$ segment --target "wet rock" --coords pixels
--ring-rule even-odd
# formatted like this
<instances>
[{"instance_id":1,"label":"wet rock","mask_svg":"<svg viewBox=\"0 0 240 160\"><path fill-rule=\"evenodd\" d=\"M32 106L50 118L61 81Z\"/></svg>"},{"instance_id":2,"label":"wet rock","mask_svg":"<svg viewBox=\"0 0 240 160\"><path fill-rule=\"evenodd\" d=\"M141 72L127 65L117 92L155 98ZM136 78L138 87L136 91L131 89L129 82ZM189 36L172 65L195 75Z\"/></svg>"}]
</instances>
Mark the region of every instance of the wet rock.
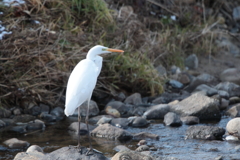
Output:
<instances>
[{"instance_id":1,"label":"wet rock","mask_svg":"<svg viewBox=\"0 0 240 160\"><path fill-rule=\"evenodd\" d=\"M125 151L130 150L130 149L123 145L119 145L113 148L113 150L117 152L121 151Z\"/></svg>"},{"instance_id":2,"label":"wet rock","mask_svg":"<svg viewBox=\"0 0 240 160\"><path fill-rule=\"evenodd\" d=\"M235 118L231 120L227 123L226 129L228 133L228 134L239 138L237 139L240 139L240 118Z\"/></svg>"},{"instance_id":3,"label":"wet rock","mask_svg":"<svg viewBox=\"0 0 240 160\"><path fill-rule=\"evenodd\" d=\"M117 101L111 101L113 102L109 102L106 106L106 107L111 106L113 108L118 110L121 115L124 115L128 113L129 109L127 106L127 104L126 106L123 102Z\"/></svg>"},{"instance_id":4,"label":"wet rock","mask_svg":"<svg viewBox=\"0 0 240 160\"><path fill-rule=\"evenodd\" d=\"M218 94L218 90L214 88L208 86L204 84L202 84L198 86L197 87L194 91L195 92L201 91L205 92L207 96L212 96L216 94Z\"/></svg>"},{"instance_id":5,"label":"wet rock","mask_svg":"<svg viewBox=\"0 0 240 160\"><path fill-rule=\"evenodd\" d=\"M19 133L26 133L27 132L26 127L26 125L22 125L20 126L14 126L9 129L11 131Z\"/></svg>"},{"instance_id":6,"label":"wet rock","mask_svg":"<svg viewBox=\"0 0 240 160\"><path fill-rule=\"evenodd\" d=\"M192 125L200 123L199 122L199 118L195 116L184 116L186 117L182 117L180 118L183 123L187 125Z\"/></svg>"},{"instance_id":7,"label":"wet rock","mask_svg":"<svg viewBox=\"0 0 240 160\"><path fill-rule=\"evenodd\" d=\"M97 123L97 125L100 125L111 122L113 118L108 118L104 116L100 119L99 120Z\"/></svg>"},{"instance_id":8,"label":"wet rock","mask_svg":"<svg viewBox=\"0 0 240 160\"><path fill-rule=\"evenodd\" d=\"M99 108L96 102L92 100L91 99L89 106L89 117L96 116L99 114ZM88 109L88 105L87 101L85 102L80 106L81 116L86 117L87 109ZM77 109L74 114L76 117L78 115L78 111L77 110L79 109ZM77 115L76 114L77 112Z\"/></svg>"},{"instance_id":9,"label":"wet rock","mask_svg":"<svg viewBox=\"0 0 240 160\"><path fill-rule=\"evenodd\" d=\"M25 148L29 146L29 143L26 141L19 140L16 138L12 138L10 139L3 142L3 143L9 147L9 148L14 149L20 149Z\"/></svg>"},{"instance_id":10,"label":"wet rock","mask_svg":"<svg viewBox=\"0 0 240 160\"><path fill-rule=\"evenodd\" d=\"M14 116L13 120L15 121L13 122L21 122L26 123L35 119L35 116L33 116L28 114L24 114L22 115Z\"/></svg>"},{"instance_id":11,"label":"wet rock","mask_svg":"<svg viewBox=\"0 0 240 160\"><path fill-rule=\"evenodd\" d=\"M125 128L124 129L128 127L129 122L127 118L114 118L113 120L112 118L111 125L121 128Z\"/></svg>"},{"instance_id":12,"label":"wet rock","mask_svg":"<svg viewBox=\"0 0 240 160\"><path fill-rule=\"evenodd\" d=\"M222 140L222 136L224 135L225 131L225 129L220 127L210 126L191 126L187 129L186 134L186 139L196 139L213 140Z\"/></svg>"},{"instance_id":13,"label":"wet rock","mask_svg":"<svg viewBox=\"0 0 240 160\"><path fill-rule=\"evenodd\" d=\"M179 117L176 113L170 112L168 112L164 117L164 122L166 126L181 126L182 124L182 123Z\"/></svg>"},{"instance_id":14,"label":"wet rock","mask_svg":"<svg viewBox=\"0 0 240 160\"><path fill-rule=\"evenodd\" d=\"M43 149L37 145L32 145L27 149L26 153L35 152L42 152L43 154Z\"/></svg>"},{"instance_id":15,"label":"wet rock","mask_svg":"<svg viewBox=\"0 0 240 160\"><path fill-rule=\"evenodd\" d=\"M174 89L179 89L183 88L183 84L180 82L176 80L170 80L166 83L169 85Z\"/></svg>"},{"instance_id":16,"label":"wet rock","mask_svg":"<svg viewBox=\"0 0 240 160\"><path fill-rule=\"evenodd\" d=\"M11 111L1 107L0 110L0 118L7 118L11 116Z\"/></svg>"},{"instance_id":17,"label":"wet rock","mask_svg":"<svg viewBox=\"0 0 240 160\"><path fill-rule=\"evenodd\" d=\"M151 149L146 145L142 145L138 147L135 151L140 152L145 151L149 151Z\"/></svg>"},{"instance_id":18,"label":"wet rock","mask_svg":"<svg viewBox=\"0 0 240 160\"><path fill-rule=\"evenodd\" d=\"M240 117L240 103L238 104L237 104L233 106L229 109L227 110L226 115L228 115L232 117Z\"/></svg>"},{"instance_id":19,"label":"wet rock","mask_svg":"<svg viewBox=\"0 0 240 160\"><path fill-rule=\"evenodd\" d=\"M129 96L125 99L124 103L129 104L137 105L142 104L142 99L140 94L139 93L135 93Z\"/></svg>"},{"instance_id":20,"label":"wet rock","mask_svg":"<svg viewBox=\"0 0 240 160\"><path fill-rule=\"evenodd\" d=\"M165 114L169 112L170 110L170 109L169 105L163 104L159 104L161 105L158 105L150 107L150 109L146 111L143 115L143 117L146 117L146 119L163 119Z\"/></svg>"},{"instance_id":21,"label":"wet rock","mask_svg":"<svg viewBox=\"0 0 240 160\"><path fill-rule=\"evenodd\" d=\"M122 159L131 160L154 160L154 158L148 155L143 154L136 151L126 150L128 151L124 150L126 151L121 151L117 153L113 156L111 160L118 160Z\"/></svg>"},{"instance_id":22,"label":"wet rock","mask_svg":"<svg viewBox=\"0 0 240 160\"><path fill-rule=\"evenodd\" d=\"M92 136L97 137L106 138L114 140L121 140L119 141L125 140L129 140L133 138L132 134L120 128L112 126L113 125L108 124L104 124L100 126L99 126L92 131L91 134Z\"/></svg>"},{"instance_id":23,"label":"wet rock","mask_svg":"<svg viewBox=\"0 0 240 160\"><path fill-rule=\"evenodd\" d=\"M190 55L185 59L185 66L192 70L199 68L198 67L198 57L194 54Z\"/></svg>"},{"instance_id":24,"label":"wet rock","mask_svg":"<svg viewBox=\"0 0 240 160\"><path fill-rule=\"evenodd\" d=\"M220 111L218 107L218 102L214 99L212 99L199 93L196 93L178 103L176 105L172 105L171 108L172 111L181 115L182 116L196 116L201 120L219 120L221 117Z\"/></svg>"},{"instance_id":25,"label":"wet rock","mask_svg":"<svg viewBox=\"0 0 240 160\"><path fill-rule=\"evenodd\" d=\"M131 126L134 127L146 127L149 123L145 118L139 117L137 117L132 121Z\"/></svg>"},{"instance_id":26,"label":"wet rock","mask_svg":"<svg viewBox=\"0 0 240 160\"><path fill-rule=\"evenodd\" d=\"M63 147L48 154L43 158L46 160L78 160L82 159L87 160L108 160L108 158L103 155L102 154L95 151L92 153L87 155L88 149L85 147L81 147L81 152L78 151L80 150L74 147Z\"/></svg>"},{"instance_id":27,"label":"wet rock","mask_svg":"<svg viewBox=\"0 0 240 160\"><path fill-rule=\"evenodd\" d=\"M89 118L89 123L92 124L97 124L97 123L100 119L104 117L113 119L114 117L110 115L100 115L93 117Z\"/></svg>"},{"instance_id":28,"label":"wet rock","mask_svg":"<svg viewBox=\"0 0 240 160\"><path fill-rule=\"evenodd\" d=\"M121 116L121 115L117 109L110 107L112 106L107 106L105 109L106 114L110 115L117 118Z\"/></svg>"},{"instance_id":29,"label":"wet rock","mask_svg":"<svg viewBox=\"0 0 240 160\"><path fill-rule=\"evenodd\" d=\"M155 139L153 140L158 140L159 139L159 135L154 134L146 132L142 132L134 134L134 139L137 140L141 140L146 138Z\"/></svg>"},{"instance_id":30,"label":"wet rock","mask_svg":"<svg viewBox=\"0 0 240 160\"><path fill-rule=\"evenodd\" d=\"M44 130L45 129L45 125L43 121L39 120L33 120L35 121L31 121L27 124L26 129L29 130Z\"/></svg>"},{"instance_id":31,"label":"wet rock","mask_svg":"<svg viewBox=\"0 0 240 160\"><path fill-rule=\"evenodd\" d=\"M230 68L225 70L221 73L220 78L223 83L224 82L230 82L240 85L240 69L234 68Z\"/></svg>"},{"instance_id":32,"label":"wet rock","mask_svg":"<svg viewBox=\"0 0 240 160\"><path fill-rule=\"evenodd\" d=\"M220 83L214 87L219 90L223 90L227 92L228 92L230 97L236 96L240 96L240 86L234 83L230 82L222 82Z\"/></svg>"},{"instance_id":33,"label":"wet rock","mask_svg":"<svg viewBox=\"0 0 240 160\"><path fill-rule=\"evenodd\" d=\"M63 108L59 107L56 107L52 110L51 110L50 114L54 116L55 116L57 121L62 120L64 117L64 112Z\"/></svg>"},{"instance_id":34,"label":"wet rock","mask_svg":"<svg viewBox=\"0 0 240 160\"><path fill-rule=\"evenodd\" d=\"M14 158L14 160L43 160L45 159L45 155L41 152L31 152L27 153L25 152L21 152L17 154Z\"/></svg>"},{"instance_id":35,"label":"wet rock","mask_svg":"<svg viewBox=\"0 0 240 160\"><path fill-rule=\"evenodd\" d=\"M0 120L0 128L2 128L6 126L6 123L4 121Z\"/></svg>"},{"instance_id":36,"label":"wet rock","mask_svg":"<svg viewBox=\"0 0 240 160\"><path fill-rule=\"evenodd\" d=\"M73 124L72 122L68 128L69 130L75 132L75 134L78 134L78 122L73 122ZM87 127L86 124L81 122L80 125L80 134L83 135L88 133ZM94 129L95 127L91 125L89 125L89 129L90 131Z\"/></svg>"},{"instance_id":37,"label":"wet rock","mask_svg":"<svg viewBox=\"0 0 240 160\"><path fill-rule=\"evenodd\" d=\"M47 122L55 122L57 119L55 115L54 117L54 115L43 112L40 114L40 118Z\"/></svg>"},{"instance_id":38,"label":"wet rock","mask_svg":"<svg viewBox=\"0 0 240 160\"><path fill-rule=\"evenodd\" d=\"M202 84L207 84L205 85L212 84L216 83L217 80L216 79L214 76L204 73L200 75L195 78L193 78L193 79L189 85L189 86L186 87L185 90L191 93L196 87Z\"/></svg>"}]
</instances>

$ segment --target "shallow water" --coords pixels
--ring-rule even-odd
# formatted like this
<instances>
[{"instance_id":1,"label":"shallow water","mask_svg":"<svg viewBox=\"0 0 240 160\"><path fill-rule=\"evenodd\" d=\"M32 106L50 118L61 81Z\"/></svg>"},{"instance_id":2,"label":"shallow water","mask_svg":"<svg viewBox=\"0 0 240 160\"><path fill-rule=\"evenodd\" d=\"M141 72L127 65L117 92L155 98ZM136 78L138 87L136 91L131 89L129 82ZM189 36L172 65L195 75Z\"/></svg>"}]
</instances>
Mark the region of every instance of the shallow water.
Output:
<instances>
[{"instance_id":1,"label":"shallow water","mask_svg":"<svg viewBox=\"0 0 240 160\"><path fill-rule=\"evenodd\" d=\"M127 130L132 133L144 132L148 132L159 135L160 139L158 140L154 140L148 139L148 144L156 147L158 151L152 151L153 155L168 157L175 157L180 159L189 160L195 159L196 160L205 160L214 159L217 157L222 156L225 158L234 159L230 157L240 157L240 152L235 150L235 147L240 145L240 142L236 142L218 141L214 140L212 141L185 139L185 133L188 127L186 124L180 127L167 127L163 125L162 121L157 121L151 124L146 128L133 128L129 127ZM75 119L69 118L51 125L47 125L45 131L41 131L24 134L12 133L4 131L0 132L1 136L0 138L2 142L6 140L14 137L23 140L28 141L31 145L36 144L43 148L44 152L48 153L59 148L70 145L77 145L77 135L71 136L71 132L67 132L67 128L72 121L77 120ZM121 144L126 146L133 150L137 148L137 141L131 141L124 143L98 138L92 138L93 149L94 148L104 153L105 156L111 158L116 152L112 149L116 146ZM0 159L9 160L14 158L17 153L26 150L7 150L1 142L0 150ZM220 122L204 123L198 125L208 125L225 127L230 118L223 118ZM88 147L88 141L87 136L82 136L81 141L82 145Z\"/></svg>"}]
</instances>

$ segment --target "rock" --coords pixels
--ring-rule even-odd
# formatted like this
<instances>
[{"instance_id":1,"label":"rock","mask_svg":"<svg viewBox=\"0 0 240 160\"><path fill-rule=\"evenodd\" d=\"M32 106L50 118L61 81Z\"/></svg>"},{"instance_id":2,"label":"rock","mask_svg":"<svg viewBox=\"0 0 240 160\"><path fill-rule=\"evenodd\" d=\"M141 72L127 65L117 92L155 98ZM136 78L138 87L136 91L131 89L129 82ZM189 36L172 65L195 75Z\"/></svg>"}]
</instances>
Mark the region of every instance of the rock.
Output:
<instances>
[{"instance_id":1,"label":"rock","mask_svg":"<svg viewBox=\"0 0 240 160\"><path fill-rule=\"evenodd\" d=\"M172 112L168 112L164 117L164 122L166 126L181 126L182 124L182 123L178 115Z\"/></svg>"},{"instance_id":2,"label":"rock","mask_svg":"<svg viewBox=\"0 0 240 160\"><path fill-rule=\"evenodd\" d=\"M5 118L0 119L4 122L5 122L6 126L14 125L15 123L13 119Z\"/></svg>"},{"instance_id":3,"label":"rock","mask_svg":"<svg viewBox=\"0 0 240 160\"><path fill-rule=\"evenodd\" d=\"M146 111L143 115L143 117L146 117L146 119L163 119L165 114L169 112L170 110L170 109L169 105L165 104L159 104L161 105L157 105L150 107L150 109Z\"/></svg>"},{"instance_id":4,"label":"rock","mask_svg":"<svg viewBox=\"0 0 240 160\"><path fill-rule=\"evenodd\" d=\"M18 115L13 117L14 122L21 122L26 123L35 119L35 116L33 116L28 114L24 114L22 115Z\"/></svg>"},{"instance_id":5,"label":"rock","mask_svg":"<svg viewBox=\"0 0 240 160\"><path fill-rule=\"evenodd\" d=\"M46 160L45 157L45 156L42 152L38 152L34 151L36 152L28 152L30 153L25 152L21 152L17 154L14 158L14 160Z\"/></svg>"},{"instance_id":6,"label":"rock","mask_svg":"<svg viewBox=\"0 0 240 160\"><path fill-rule=\"evenodd\" d=\"M165 67L161 65L160 65L155 68L158 72L160 77L165 76L167 76L167 72Z\"/></svg>"},{"instance_id":7,"label":"rock","mask_svg":"<svg viewBox=\"0 0 240 160\"><path fill-rule=\"evenodd\" d=\"M230 82L240 85L240 69L234 68L230 68L225 70L221 73L220 78L223 83L224 82Z\"/></svg>"},{"instance_id":8,"label":"rock","mask_svg":"<svg viewBox=\"0 0 240 160\"><path fill-rule=\"evenodd\" d=\"M113 120L112 118L111 125L121 128L125 128L124 129L128 127L129 122L127 118L114 118Z\"/></svg>"},{"instance_id":9,"label":"rock","mask_svg":"<svg viewBox=\"0 0 240 160\"><path fill-rule=\"evenodd\" d=\"M126 151L121 151L117 153L113 156L111 160L119 160L123 159L130 160L154 160L154 158L148 155L143 154L136 151L126 150L128 151L124 150Z\"/></svg>"},{"instance_id":10,"label":"rock","mask_svg":"<svg viewBox=\"0 0 240 160\"><path fill-rule=\"evenodd\" d=\"M214 76L204 73L200 75L195 78L193 78L193 79L189 85L189 86L186 87L185 90L191 93L196 87L202 84L209 85L215 84L217 80Z\"/></svg>"},{"instance_id":11,"label":"rock","mask_svg":"<svg viewBox=\"0 0 240 160\"><path fill-rule=\"evenodd\" d=\"M227 100L223 98L221 98L220 103L219 109L222 110L228 109L227 108L229 105L229 100Z\"/></svg>"},{"instance_id":12,"label":"rock","mask_svg":"<svg viewBox=\"0 0 240 160\"><path fill-rule=\"evenodd\" d=\"M180 82L176 80L170 80L166 83L168 84L174 89L179 89L183 88L183 84Z\"/></svg>"},{"instance_id":13,"label":"rock","mask_svg":"<svg viewBox=\"0 0 240 160\"><path fill-rule=\"evenodd\" d=\"M240 139L240 118L235 118L231 120L227 123L226 129L228 133L228 134L239 138L237 139Z\"/></svg>"},{"instance_id":14,"label":"rock","mask_svg":"<svg viewBox=\"0 0 240 160\"><path fill-rule=\"evenodd\" d=\"M145 140L140 140L137 145L139 146L142 145L147 145L147 141Z\"/></svg>"},{"instance_id":15,"label":"rock","mask_svg":"<svg viewBox=\"0 0 240 160\"><path fill-rule=\"evenodd\" d=\"M26 127L26 125L22 125L18 126L14 126L10 128L10 132L11 131L19 133L26 133L27 132Z\"/></svg>"},{"instance_id":16,"label":"rock","mask_svg":"<svg viewBox=\"0 0 240 160\"><path fill-rule=\"evenodd\" d=\"M235 21L239 21L240 19L240 7L239 6L234 8L233 7L233 11L232 14L233 18Z\"/></svg>"},{"instance_id":17,"label":"rock","mask_svg":"<svg viewBox=\"0 0 240 160\"><path fill-rule=\"evenodd\" d=\"M21 115L22 113L20 108L15 108L13 111L13 115Z\"/></svg>"},{"instance_id":18,"label":"rock","mask_svg":"<svg viewBox=\"0 0 240 160\"><path fill-rule=\"evenodd\" d=\"M212 99L199 93L196 93L183 100L175 105L173 105L170 107L172 111L183 116L195 116L199 118L201 120L219 120L221 117L220 111L218 107L218 102L214 99Z\"/></svg>"},{"instance_id":19,"label":"rock","mask_svg":"<svg viewBox=\"0 0 240 160\"><path fill-rule=\"evenodd\" d=\"M232 117L240 117L240 103L237 104L233 106L229 109L227 110L226 115L228 115Z\"/></svg>"},{"instance_id":20,"label":"rock","mask_svg":"<svg viewBox=\"0 0 240 160\"><path fill-rule=\"evenodd\" d=\"M2 128L6 126L6 123L4 121L0 120L0 128Z\"/></svg>"},{"instance_id":21,"label":"rock","mask_svg":"<svg viewBox=\"0 0 240 160\"><path fill-rule=\"evenodd\" d=\"M159 139L159 135L154 134L146 132L142 132L134 134L134 139L137 140L141 140L146 138L155 139L153 140L158 140Z\"/></svg>"},{"instance_id":22,"label":"rock","mask_svg":"<svg viewBox=\"0 0 240 160\"><path fill-rule=\"evenodd\" d=\"M140 117L136 117L131 124L132 127L145 127L149 124L147 120L144 118Z\"/></svg>"},{"instance_id":23,"label":"rock","mask_svg":"<svg viewBox=\"0 0 240 160\"><path fill-rule=\"evenodd\" d=\"M229 99L229 93L227 91L219 90L218 91L218 95L222 98Z\"/></svg>"},{"instance_id":24,"label":"rock","mask_svg":"<svg viewBox=\"0 0 240 160\"><path fill-rule=\"evenodd\" d=\"M75 132L75 134L78 134L78 122L73 122L73 124L72 122L68 128L69 130ZM83 135L87 134L88 132L86 124L81 122L80 125L80 134ZM95 127L91 125L89 125L89 129L90 131L94 129Z\"/></svg>"},{"instance_id":25,"label":"rock","mask_svg":"<svg viewBox=\"0 0 240 160\"><path fill-rule=\"evenodd\" d=\"M240 103L240 97L233 97L229 98L229 104L233 104Z\"/></svg>"},{"instance_id":26,"label":"rock","mask_svg":"<svg viewBox=\"0 0 240 160\"><path fill-rule=\"evenodd\" d=\"M100 119L104 117L108 119L109 118L113 119L114 117L110 115L97 115L99 116L92 117L89 119L89 123L92 124L97 124ZM99 123L100 123L100 122L99 121Z\"/></svg>"},{"instance_id":27,"label":"rock","mask_svg":"<svg viewBox=\"0 0 240 160\"><path fill-rule=\"evenodd\" d=\"M38 106L36 105L28 109L28 113L31 115L36 116L41 114L41 108Z\"/></svg>"},{"instance_id":28,"label":"rock","mask_svg":"<svg viewBox=\"0 0 240 160\"><path fill-rule=\"evenodd\" d=\"M129 96L125 99L124 103L129 104L137 105L142 104L142 102L141 95L139 93L135 93Z\"/></svg>"},{"instance_id":29,"label":"rock","mask_svg":"<svg viewBox=\"0 0 240 160\"><path fill-rule=\"evenodd\" d=\"M214 87L219 90L223 90L227 92L228 92L230 97L236 96L240 96L240 86L234 83L230 82L222 82L220 83Z\"/></svg>"},{"instance_id":30,"label":"rock","mask_svg":"<svg viewBox=\"0 0 240 160\"><path fill-rule=\"evenodd\" d=\"M54 116L55 116L57 121L62 120L64 117L64 112L63 108L59 107L56 107L52 110L51 110L50 114Z\"/></svg>"},{"instance_id":31,"label":"rock","mask_svg":"<svg viewBox=\"0 0 240 160\"><path fill-rule=\"evenodd\" d=\"M205 92L207 96L212 96L216 94L218 94L218 90L214 88L208 86L204 84L202 84L198 86L197 87L194 91L194 92L203 91Z\"/></svg>"},{"instance_id":32,"label":"rock","mask_svg":"<svg viewBox=\"0 0 240 160\"><path fill-rule=\"evenodd\" d=\"M32 145L27 149L26 153L35 152L42 152L43 154L43 149L37 145Z\"/></svg>"},{"instance_id":33,"label":"rock","mask_svg":"<svg viewBox=\"0 0 240 160\"><path fill-rule=\"evenodd\" d=\"M113 150L117 152L123 151L130 150L130 149L123 145L119 145L113 148Z\"/></svg>"},{"instance_id":34,"label":"rock","mask_svg":"<svg viewBox=\"0 0 240 160\"><path fill-rule=\"evenodd\" d=\"M146 145L142 145L138 147L135 151L140 152L145 151L149 151L150 150L148 146Z\"/></svg>"},{"instance_id":35,"label":"rock","mask_svg":"<svg viewBox=\"0 0 240 160\"><path fill-rule=\"evenodd\" d=\"M130 133L120 128L112 126L113 125L107 124L102 124L104 125L99 126L92 131L91 134L92 136L96 137L107 138L109 139L122 141L123 140L129 140L133 138L133 135Z\"/></svg>"},{"instance_id":36,"label":"rock","mask_svg":"<svg viewBox=\"0 0 240 160\"><path fill-rule=\"evenodd\" d=\"M189 93L184 91L183 93L182 91L182 94L175 93L171 93L165 92L159 97L153 100L152 103L155 104L166 104L172 101L177 100L182 100L189 96L190 95Z\"/></svg>"},{"instance_id":37,"label":"rock","mask_svg":"<svg viewBox=\"0 0 240 160\"><path fill-rule=\"evenodd\" d=\"M96 102L92 100L91 100L89 104L89 117L96 116L99 114L99 108ZM87 101L80 106L81 116L82 116L86 117L87 109L88 109L88 105Z\"/></svg>"},{"instance_id":38,"label":"rock","mask_svg":"<svg viewBox=\"0 0 240 160\"><path fill-rule=\"evenodd\" d=\"M225 140L230 141L238 141L239 140L238 137L237 137L230 135L226 135Z\"/></svg>"},{"instance_id":39,"label":"rock","mask_svg":"<svg viewBox=\"0 0 240 160\"><path fill-rule=\"evenodd\" d=\"M41 113L49 113L50 109L51 108L47 105L40 103L39 107L41 108Z\"/></svg>"},{"instance_id":40,"label":"rock","mask_svg":"<svg viewBox=\"0 0 240 160\"><path fill-rule=\"evenodd\" d=\"M198 57L194 54L190 55L185 59L185 66L192 70L199 68L198 67Z\"/></svg>"},{"instance_id":41,"label":"rock","mask_svg":"<svg viewBox=\"0 0 240 160\"><path fill-rule=\"evenodd\" d=\"M185 73L180 73L179 75L178 73L177 80L184 85L188 85L191 81L191 76L189 74Z\"/></svg>"},{"instance_id":42,"label":"rock","mask_svg":"<svg viewBox=\"0 0 240 160\"><path fill-rule=\"evenodd\" d=\"M145 112L150 108L148 107L143 107L137 106L133 111L133 115L138 116L142 116L144 113Z\"/></svg>"},{"instance_id":43,"label":"rock","mask_svg":"<svg viewBox=\"0 0 240 160\"><path fill-rule=\"evenodd\" d=\"M108 158L103 155L102 154L95 151L91 154L86 154L88 151L89 150L85 147L81 147L81 153L77 148L73 147L63 147L59 149L52 152L48 154L44 157L44 160L77 160L108 160Z\"/></svg>"},{"instance_id":44,"label":"rock","mask_svg":"<svg viewBox=\"0 0 240 160\"><path fill-rule=\"evenodd\" d=\"M45 125L43 121L39 120L33 120L35 121L31 121L27 124L26 129L29 130L44 130L45 129Z\"/></svg>"},{"instance_id":45,"label":"rock","mask_svg":"<svg viewBox=\"0 0 240 160\"><path fill-rule=\"evenodd\" d=\"M11 111L1 107L0 110L0 118L7 118L11 116Z\"/></svg>"},{"instance_id":46,"label":"rock","mask_svg":"<svg viewBox=\"0 0 240 160\"><path fill-rule=\"evenodd\" d=\"M126 95L122 92L121 92L117 94L117 96L113 97L118 101L124 101L125 98L126 100Z\"/></svg>"},{"instance_id":47,"label":"rock","mask_svg":"<svg viewBox=\"0 0 240 160\"><path fill-rule=\"evenodd\" d=\"M43 112L40 114L40 118L47 122L55 122L57 119L55 115L54 117L54 115Z\"/></svg>"},{"instance_id":48,"label":"rock","mask_svg":"<svg viewBox=\"0 0 240 160\"><path fill-rule=\"evenodd\" d=\"M114 117L119 118L121 116L118 110L114 108L110 107L112 106L107 106L105 109L106 114L110 115Z\"/></svg>"},{"instance_id":49,"label":"rock","mask_svg":"<svg viewBox=\"0 0 240 160\"><path fill-rule=\"evenodd\" d=\"M99 120L97 123L97 125L100 125L111 122L111 120L114 118L108 118L104 116L100 119Z\"/></svg>"},{"instance_id":50,"label":"rock","mask_svg":"<svg viewBox=\"0 0 240 160\"><path fill-rule=\"evenodd\" d=\"M187 129L186 134L186 139L196 139L213 140L222 140L222 136L224 135L225 131L225 129L220 127L210 126L191 126Z\"/></svg>"},{"instance_id":51,"label":"rock","mask_svg":"<svg viewBox=\"0 0 240 160\"><path fill-rule=\"evenodd\" d=\"M29 143L26 141L19 140L16 138L12 138L10 139L3 142L3 143L9 147L9 148L14 149L21 149L25 148L29 146Z\"/></svg>"},{"instance_id":52,"label":"rock","mask_svg":"<svg viewBox=\"0 0 240 160\"><path fill-rule=\"evenodd\" d=\"M118 110L121 116L122 115L127 115L129 111L129 110L128 106L123 103L119 101L111 101L113 102L109 102L106 106L105 108L109 106L111 106L113 108Z\"/></svg>"},{"instance_id":53,"label":"rock","mask_svg":"<svg viewBox=\"0 0 240 160\"><path fill-rule=\"evenodd\" d=\"M183 123L187 125L192 125L200 123L199 122L199 118L195 116L184 116L186 117L182 117L180 118Z\"/></svg>"}]
</instances>

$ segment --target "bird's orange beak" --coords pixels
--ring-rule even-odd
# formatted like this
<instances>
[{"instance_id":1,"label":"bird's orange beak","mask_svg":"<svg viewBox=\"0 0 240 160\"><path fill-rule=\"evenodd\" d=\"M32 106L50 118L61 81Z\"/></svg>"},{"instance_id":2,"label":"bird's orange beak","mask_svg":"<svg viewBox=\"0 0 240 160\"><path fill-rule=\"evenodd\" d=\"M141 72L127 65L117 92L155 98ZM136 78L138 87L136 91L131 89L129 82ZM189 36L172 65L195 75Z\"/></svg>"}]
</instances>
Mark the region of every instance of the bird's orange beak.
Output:
<instances>
[{"instance_id":1,"label":"bird's orange beak","mask_svg":"<svg viewBox=\"0 0 240 160\"><path fill-rule=\"evenodd\" d=\"M108 48L107 51L114 52L119 52L123 53L125 51L121 50Z\"/></svg>"}]
</instances>

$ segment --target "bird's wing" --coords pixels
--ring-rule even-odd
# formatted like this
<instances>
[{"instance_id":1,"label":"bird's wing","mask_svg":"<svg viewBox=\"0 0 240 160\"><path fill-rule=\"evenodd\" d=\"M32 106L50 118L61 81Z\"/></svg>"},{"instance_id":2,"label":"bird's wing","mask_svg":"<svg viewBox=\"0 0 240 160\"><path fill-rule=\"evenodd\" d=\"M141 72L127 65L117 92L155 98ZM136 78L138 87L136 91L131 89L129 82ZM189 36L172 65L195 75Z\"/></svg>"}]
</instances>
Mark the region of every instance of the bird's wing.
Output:
<instances>
[{"instance_id":1,"label":"bird's wing","mask_svg":"<svg viewBox=\"0 0 240 160\"><path fill-rule=\"evenodd\" d=\"M86 59L78 63L77 65L72 72L69 78L67 86L66 96L65 113L67 116L73 114L76 108L77 108L84 102L90 98L92 94L92 92L96 84L98 75L98 68L93 61Z\"/></svg>"}]
</instances>

